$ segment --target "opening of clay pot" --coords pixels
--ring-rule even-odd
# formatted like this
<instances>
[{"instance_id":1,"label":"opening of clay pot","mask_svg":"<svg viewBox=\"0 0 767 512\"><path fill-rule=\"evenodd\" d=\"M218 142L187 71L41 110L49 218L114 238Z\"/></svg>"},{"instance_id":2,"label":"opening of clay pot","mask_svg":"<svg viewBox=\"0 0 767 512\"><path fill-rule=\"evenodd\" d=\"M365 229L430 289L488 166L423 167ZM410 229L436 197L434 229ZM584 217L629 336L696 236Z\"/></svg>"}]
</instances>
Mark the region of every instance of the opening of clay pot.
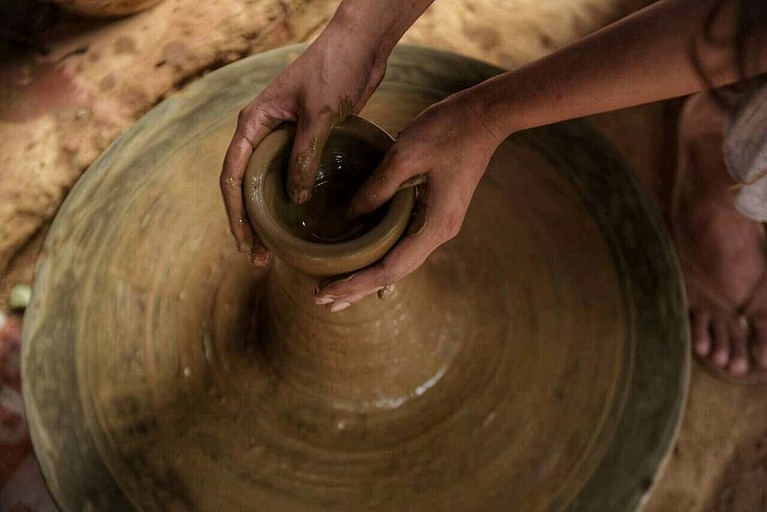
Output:
<instances>
[{"instance_id":1,"label":"opening of clay pot","mask_svg":"<svg viewBox=\"0 0 767 512\"><path fill-rule=\"evenodd\" d=\"M245 179L246 203L251 223L261 239L273 254L298 270L311 275L332 275L350 272L369 265L379 259L396 243L408 224L413 207L415 194L413 189L400 190L388 203L370 214L358 219L349 218L347 211L351 199L362 184L375 170L394 140L387 133L375 125L358 117L351 117L333 129L321 156L319 172L309 201L299 205L291 201L286 191L287 171L296 128L294 123L286 123L266 137L256 149L249 163Z\"/></svg>"}]
</instances>

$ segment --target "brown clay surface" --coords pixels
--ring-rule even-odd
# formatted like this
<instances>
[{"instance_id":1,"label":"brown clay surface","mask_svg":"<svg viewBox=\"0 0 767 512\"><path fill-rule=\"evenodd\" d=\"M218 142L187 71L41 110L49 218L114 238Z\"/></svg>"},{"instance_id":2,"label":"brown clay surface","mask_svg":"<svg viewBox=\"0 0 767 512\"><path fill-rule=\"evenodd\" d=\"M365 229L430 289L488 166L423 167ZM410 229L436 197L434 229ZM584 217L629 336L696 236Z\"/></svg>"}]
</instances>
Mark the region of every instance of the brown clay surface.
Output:
<instances>
[{"instance_id":1,"label":"brown clay surface","mask_svg":"<svg viewBox=\"0 0 767 512\"><path fill-rule=\"evenodd\" d=\"M268 48L305 39L325 23L337 2L314 1L308 8L298 1L206 2L168 0L147 12L108 24L67 20L52 33L39 38L52 51L48 57L27 56L2 66L3 77L36 76L45 68L54 70L35 82L44 90L29 92L34 110L18 107L14 88L9 95L4 81L0 112L0 161L4 180L0 184L0 302L4 303L13 282L31 282L33 264L47 225L70 186L106 145L159 99L211 67ZM737 388L717 381L693 364L691 395L679 442L666 472L646 509L655 511L680 510L762 511L765 483L762 449L767 435L767 394L758 389ZM505 66L522 64L576 38L646 3L640 0L522 1L515 2L440 0L406 37L408 41L451 49ZM650 106L597 117L596 122L624 153L654 193L668 190L666 178L672 158L674 117L663 106ZM59 103L47 106L35 98L52 93ZM58 88L50 92L45 83L56 83ZM46 78L59 73L62 78Z\"/></svg>"}]
</instances>

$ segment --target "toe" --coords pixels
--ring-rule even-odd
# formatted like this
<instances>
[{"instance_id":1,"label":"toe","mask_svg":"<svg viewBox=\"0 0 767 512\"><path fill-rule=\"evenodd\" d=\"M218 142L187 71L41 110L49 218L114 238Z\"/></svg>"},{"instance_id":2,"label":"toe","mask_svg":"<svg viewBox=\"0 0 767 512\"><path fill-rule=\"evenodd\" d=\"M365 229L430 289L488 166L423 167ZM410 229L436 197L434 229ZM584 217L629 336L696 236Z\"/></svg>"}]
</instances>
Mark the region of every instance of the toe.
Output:
<instances>
[{"instance_id":1,"label":"toe","mask_svg":"<svg viewBox=\"0 0 767 512\"><path fill-rule=\"evenodd\" d=\"M715 321L712 323L713 339L713 349L709 356L713 364L718 367L723 368L727 366L730 358L730 339L728 325L722 321Z\"/></svg>"},{"instance_id":2,"label":"toe","mask_svg":"<svg viewBox=\"0 0 767 512\"><path fill-rule=\"evenodd\" d=\"M767 370L767 318L759 318L752 321L752 336L750 342L751 355L756 365L763 370Z\"/></svg>"},{"instance_id":3,"label":"toe","mask_svg":"<svg viewBox=\"0 0 767 512\"><path fill-rule=\"evenodd\" d=\"M711 350L712 344L710 329L710 315L704 312L691 311L691 339L693 348L696 354L701 357L707 356Z\"/></svg>"},{"instance_id":4,"label":"toe","mask_svg":"<svg viewBox=\"0 0 767 512\"><path fill-rule=\"evenodd\" d=\"M748 349L748 333L747 328L740 321L736 320L731 323L729 331L730 347L730 358L728 368L729 373L735 376L742 376L748 373L750 364L749 359L750 357Z\"/></svg>"}]
</instances>

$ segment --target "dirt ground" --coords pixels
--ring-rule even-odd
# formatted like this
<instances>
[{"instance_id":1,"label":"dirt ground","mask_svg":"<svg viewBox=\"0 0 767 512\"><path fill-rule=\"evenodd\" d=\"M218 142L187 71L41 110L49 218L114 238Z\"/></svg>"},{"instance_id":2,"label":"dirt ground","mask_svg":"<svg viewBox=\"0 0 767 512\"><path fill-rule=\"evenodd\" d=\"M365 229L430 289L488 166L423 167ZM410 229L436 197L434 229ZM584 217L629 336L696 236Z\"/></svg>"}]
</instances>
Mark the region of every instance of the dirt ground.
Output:
<instances>
[{"instance_id":1,"label":"dirt ground","mask_svg":"<svg viewBox=\"0 0 767 512\"><path fill-rule=\"evenodd\" d=\"M32 281L35 258L48 226L65 195L89 164L121 133L150 108L200 75L243 57L275 47L311 39L323 27L337 6L338 0L166 0L154 8L134 16L110 21L85 20L61 13L45 22L51 28L22 31L25 36L0 41L0 264L0 310L5 310L11 285ZM767 390L737 387L717 381L696 365L693 369L689 401L678 441L663 475L659 477L645 508L650 511L714 511L753 512L767 510ZM446 49L509 68L525 64L647 4L645 0L438 0L407 34L402 41ZM674 162L674 135L676 102L647 106L595 117L594 121L625 154L652 193L664 204L669 192L669 178Z\"/></svg>"}]
</instances>

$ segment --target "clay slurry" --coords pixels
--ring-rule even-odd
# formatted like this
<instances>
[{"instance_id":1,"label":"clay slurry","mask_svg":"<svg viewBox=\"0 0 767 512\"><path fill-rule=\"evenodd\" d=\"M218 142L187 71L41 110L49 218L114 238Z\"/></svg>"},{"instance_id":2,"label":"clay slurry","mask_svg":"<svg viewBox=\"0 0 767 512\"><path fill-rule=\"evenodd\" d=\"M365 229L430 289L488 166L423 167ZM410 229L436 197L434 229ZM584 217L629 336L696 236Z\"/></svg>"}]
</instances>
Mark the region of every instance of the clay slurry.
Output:
<instances>
[{"instance_id":1,"label":"clay slurry","mask_svg":"<svg viewBox=\"0 0 767 512\"><path fill-rule=\"evenodd\" d=\"M288 213L289 227L294 234L307 241L318 243L337 243L347 241L364 235L383 218L388 208L388 203L370 214L354 219L349 217L347 213L350 202L357 190L373 172L383 156L382 152L362 139L331 136L322 155L319 171L310 200L300 205L290 204Z\"/></svg>"}]
</instances>

